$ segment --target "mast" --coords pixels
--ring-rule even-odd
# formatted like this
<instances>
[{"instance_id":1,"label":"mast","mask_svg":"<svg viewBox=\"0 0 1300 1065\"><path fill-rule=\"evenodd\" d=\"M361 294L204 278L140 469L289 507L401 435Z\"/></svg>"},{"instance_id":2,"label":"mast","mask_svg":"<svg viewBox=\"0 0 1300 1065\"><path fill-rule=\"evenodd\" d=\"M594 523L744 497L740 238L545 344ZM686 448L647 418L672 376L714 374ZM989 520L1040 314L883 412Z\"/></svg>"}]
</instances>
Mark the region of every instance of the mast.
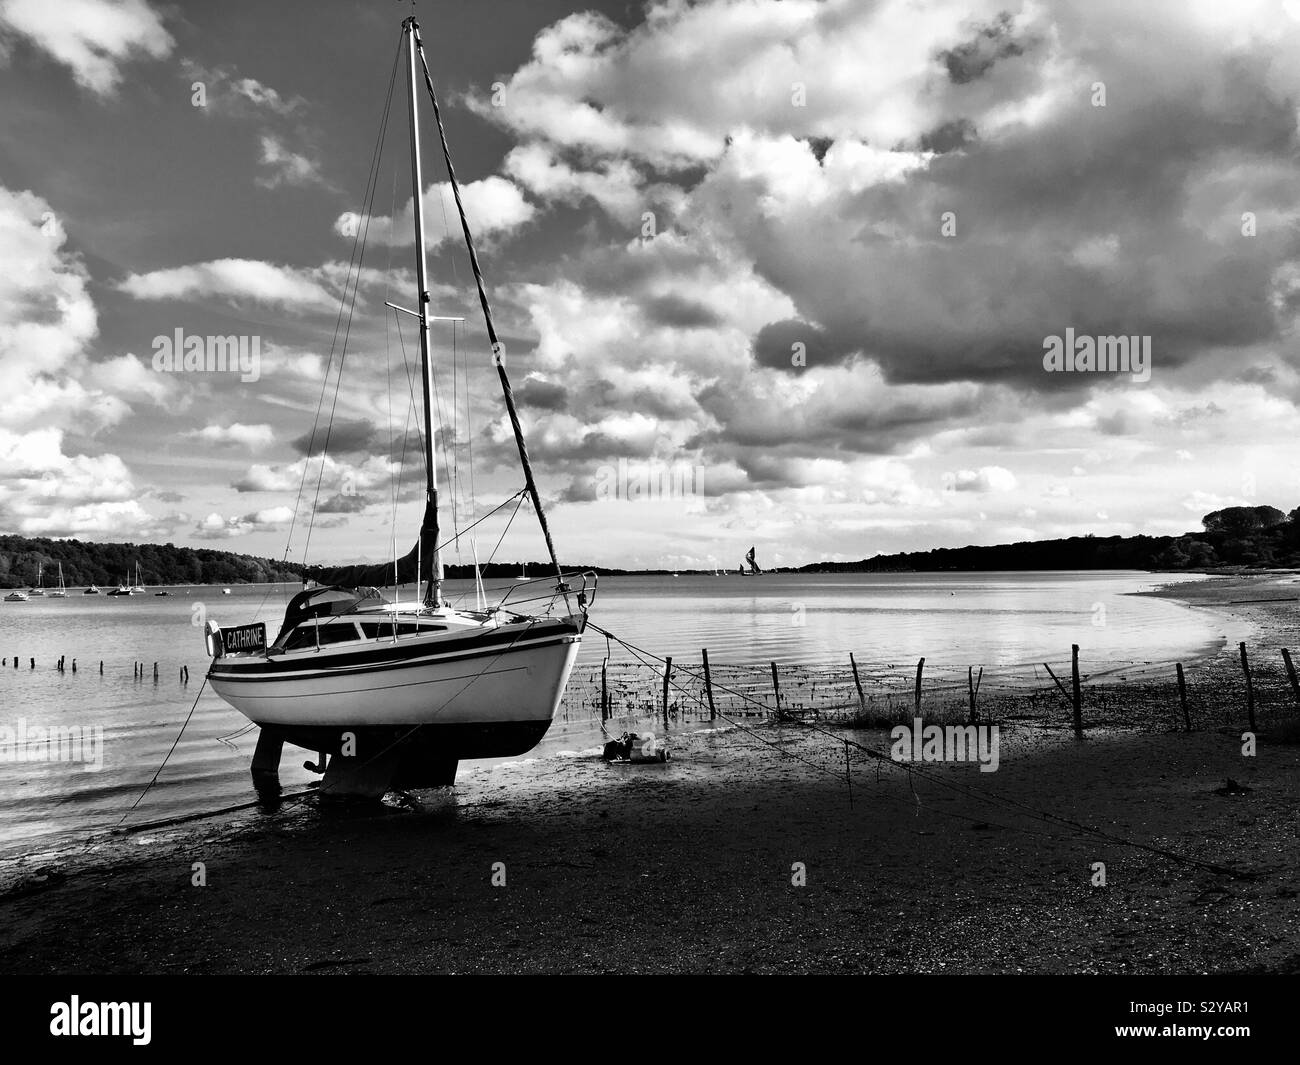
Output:
<instances>
[{"instance_id":1,"label":"mast","mask_svg":"<svg viewBox=\"0 0 1300 1065\"><path fill-rule=\"evenodd\" d=\"M417 74L422 64L419 53L418 24L413 16L404 21L403 28L407 38L408 64L408 94L410 117L410 135L418 297L417 307L422 375L423 404L425 417L424 456L426 471L426 513L433 517L432 538L428 548L432 553L429 582L424 594L425 607L438 607L442 604L441 587L443 573L438 541L437 510L438 506L434 412L432 397L432 369L429 339L429 309L430 295L428 290L424 219L422 199L423 185L417 103ZM425 538L421 529L421 544Z\"/></svg>"},{"instance_id":2,"label":"mast","mask_svg":"<svg viewBox=\"0 0 1300 1065\"><path fill-rule=\"evenodd\" d=\"M507 411L515 439L528 494L533 506L557 580L557 588L568 605L569 590L560 567L539 491L535 480L504 359L504 348L497 335L483 277L454 169L439 106L419 36L418 26L412 17L408 31L419 55L425 86L429 95L450 185L460 221L490 344Z\"/></svg>"}]
</instances>

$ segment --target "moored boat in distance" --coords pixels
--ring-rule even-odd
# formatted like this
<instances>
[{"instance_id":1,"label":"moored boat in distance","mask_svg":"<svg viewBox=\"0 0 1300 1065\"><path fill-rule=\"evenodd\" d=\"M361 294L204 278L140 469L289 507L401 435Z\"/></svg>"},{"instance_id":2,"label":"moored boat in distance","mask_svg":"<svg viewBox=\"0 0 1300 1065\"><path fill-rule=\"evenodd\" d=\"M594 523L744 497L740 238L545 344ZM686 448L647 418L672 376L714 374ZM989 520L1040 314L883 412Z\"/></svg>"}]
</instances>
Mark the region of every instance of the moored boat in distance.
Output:
<instances>
[{"instance_id":1,"label":"moored boat in distance","mask_svg":"<svg viewBox=\"0 0 1300 1065\"><path fill-rule=\"evenodd\" d=\"M97 595L101 594L101 590L97 585L94 584L84 589L82 595Z\"/></svg>"},{"instance_id":2,"label":"moored boat in distance","mask_svg":"<svg viewBox=\"0 0 1300 1065\"><path fill-rule=\"evenodd\" d=\"M309 585L291 599L273 641L262 622L223 628L209 620L205 632L211 663L207 678L216 694L261 727L252 771L260 792L278 794L278 764L285 741L322 755L307 767L325 774L321 794L377 797L389 789L452 785L459 759L514 756L528 751L544 737L560 704L595 595L595 573L565 574L559 565L528 455L442 123L416 18L401 23L410 119L410 159L416 286L414 310L386 305L415 319L419 337L426 506L415 545L404 557L369 565L308 568ZM494 364L518 450L526 494L545 540L555 582L550 590L525 570L495 605L473 610L456 608L444 598L435 443L438 438L430 331L429 305L418 97L427 91L486 326ZM415 601L400 602L397 591L413 582L419 591ZM364 238L354 267L360 272L365 254ZM395 589L390 600L378 588Z\"/></svg>"},{"instance_id":3,"label":"moored boat in distance","mask_svg":"<svg viewBox=\"0 0 1300 1065\"><path fill-rule=\"evenodd\" d=\"M30 598L27 592L16 589L4 597L4 602L27 602Z\"/></svg>"},{"instance_id":4,"label":"moored boat in distance","mask_svg":"<svg viewBox=\"0 0 1300 1065\"><path fill-rule=\"evenodd\" d=\"M67 598L67 592L62 569L62 565L60 561L58 569L58 584L57 588L51 590L47 595L51 598Z\"/></svg>"}]
</instances>

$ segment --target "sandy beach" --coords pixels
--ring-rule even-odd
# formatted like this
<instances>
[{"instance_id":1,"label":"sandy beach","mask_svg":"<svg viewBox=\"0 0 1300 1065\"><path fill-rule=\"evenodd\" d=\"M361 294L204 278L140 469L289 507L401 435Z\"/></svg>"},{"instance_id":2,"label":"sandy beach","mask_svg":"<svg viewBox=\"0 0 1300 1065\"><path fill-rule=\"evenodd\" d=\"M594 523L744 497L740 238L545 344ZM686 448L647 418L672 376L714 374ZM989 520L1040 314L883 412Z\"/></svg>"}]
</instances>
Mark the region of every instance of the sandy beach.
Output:
<instances>
[{"instance_id":1,"label":"sandy beach","mask_svg":"<svg viewBox=\"0 0 1300 1065\"><path fill-rule=\"evenodd\" d=\"M1298 642L1297 603L1228 605L1236 599L1282 599L1300 592L1292 573L1180 584L1176 598L1224 619L1225 645L1217 654L1187 665L1195 687L1196 732L1183 733L1170 687L1144 681L1132 702L1156 710L1128 714L1124 683L1085 686L1087 739L1077 744L1060 705L1015 724L1004 700L993 710L1003 722L1000 769L982 774L974 764L925 764L915 772L880 762L842 740L887 752L884 731L821 732L791 724L686 731L671 737L673 760L662 766L609 765L588 753L525 761L469 773L452 791L422 793L377 809L323 810L312 797L268 814L254 810L99 840L74 852L16 864L0 886L0 973L870 972L1223 973L1300 971L1300 866L1295 811L1300 804L1300 748L1294 741L1297 710L1276 652ZM1244 688L1230 634L1249 631L1259 687L1257 755L1243 758ZM1095 863L1105 863L1106 885L1094 887Z\"/></svg>"}]
</instances>

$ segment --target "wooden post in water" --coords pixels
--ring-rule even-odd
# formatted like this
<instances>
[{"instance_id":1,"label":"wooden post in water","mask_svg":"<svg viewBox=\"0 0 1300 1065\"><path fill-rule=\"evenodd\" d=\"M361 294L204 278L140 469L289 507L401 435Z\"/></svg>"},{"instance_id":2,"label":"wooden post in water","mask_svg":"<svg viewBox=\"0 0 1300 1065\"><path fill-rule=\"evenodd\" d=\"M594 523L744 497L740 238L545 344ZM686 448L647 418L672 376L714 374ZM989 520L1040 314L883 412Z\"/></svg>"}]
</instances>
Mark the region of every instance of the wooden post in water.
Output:
<instances>
[{"instance_id":1,"label":"wooden post in water","mask_svg":"<svg viewBox=\"0 0 1300 1065\"><path fill-rule=\"evenodd\" d=\"M1255 731L1254 697L1252 680L1248 661L1246 645L1243 641L1239 646L1241 662L1246 682L1248 720L1250 731Z\"/></svg>"},{"instance_id":2,"label":"wooden post in water","mask_svg":"<svg viewBox=\"0 0 1300 1065\"><path fill-rule=\"evenodd\" d=\"M710 721L716 720L716 711L712 689L710 668L707 648L702 648L702 657L707 699L710 712Z\"/></svg>"},{"instance_id":3,"label":"wooden post in water","mask_svg":"<svg viewBox=\"0 0 1300 1065\"><path fill-rule=\"evenodd\" d=\"M672 666L672 657L668 656L665 660L665 664L662 694L662 713L664 728L668 729L668 702L669 688Z\"/></svg>"},{"instance_id":4,"label":"wooden post in water","mask_svg":"<svg viewBox=\"0 0 1300 1065\"><path fill-rule=\"evenodd\" d=\"M860 712L865 713L865 700L863 690L855 660L853 653L851 651L849 655L855 685L857 692L859 702Z\"/></svg>"},{"instance_id":5,"label":"wooden post in water","mask_svg":"<svg viewBox=\"0 0 1300 1065\"><path fill-rule=\"evenodd\" d=\"M103 660L100 660L99 665L99 673L102 677L103 673Z\"/></svg>"},{"instance_id":6,"label":"wooden post in water","mask_svg":"<svg viewBox=\"0 0 1300 1065\"><path fill-rule=\"evenodd\" d=\"M782 717L778 669L777 664L773 660L771 663L771 669L778 720Z\"/></svg>"},{"instance_id":7,"label":"wooden post in water","mask_svg":"<svg viewBox=\"0 0 1300 1065\"><path fill-rule=\"evenodd\" d=\"M159 678L159 665L157 661L153 665L153 679L156 684Z\"/></svg>"},{"instance_id":8,"label":"wooden post in water","mask_svg":"<svg viewBox=\"0 0 1300 1065\"><path fill-rule=\"evenodd\" d=\"M982 677L983 668L980 669L978 679L973 676L973 667L968 667L969 724L974 724L978 722L977 703L977 696Z\"/></svg>"},{"instance_id":9,"label":"wooden post in water","mask_svg":"<svg viewBox=\"0 0 1300 1065\"><path fill-rule=\"evenodd\" d=\"M1182 663L1177 663L1176 668L1179 697L1186 732L1190 733L1192 730L1187 703L1186 694L1185 678Z\"/></svg>"},{"instance_id":10,"label":"wooden post in water","mask_svg":"<svg viewBox=\"0 0 1300 1065\"><path fill-rule=\"evenodd\" d=\"M917 716L920 715L921 706L922 674L925 661L923 656L918 663L916 675L914 703Z\"/></svg>"},{"instance_id":11,"label":"wooden post in water","mask_svg":"<svg viewBox=\"0 0 1300 1065\"><path fill-rule=\"evenodd\" d=\"M1079 665L1079 645L1072 645L1072 677L1073 699L1073 718L1074 730L1076 739L1083 739L1083 732L1081 706L1081 695Z\"/></svg>"},{"instance_id":12,"label":"wooden post in water","mask_svg":"<svg viewBox=\"0 0 1300 1065\"><path fill-rule=\"evenodd\" d=\"M607 661L602 660L601 669L601 717L602 723L606 722L609 716L608 709L609 706L607 684Z\"/></svg>"},{"instance_id":13,"label":"wooden post in water","mask_svg":"<svg viewBox=\"0 0 1300 1065\"><path fill-rule=\"evenodd\" d=\"M1281 653L1286 667L1294 697L1295 697L1298 707L1300 707L1300 681L1297 680L1297 675L1288 650L1289 649L1283 648Z\"/></svg>"}]
</instances>

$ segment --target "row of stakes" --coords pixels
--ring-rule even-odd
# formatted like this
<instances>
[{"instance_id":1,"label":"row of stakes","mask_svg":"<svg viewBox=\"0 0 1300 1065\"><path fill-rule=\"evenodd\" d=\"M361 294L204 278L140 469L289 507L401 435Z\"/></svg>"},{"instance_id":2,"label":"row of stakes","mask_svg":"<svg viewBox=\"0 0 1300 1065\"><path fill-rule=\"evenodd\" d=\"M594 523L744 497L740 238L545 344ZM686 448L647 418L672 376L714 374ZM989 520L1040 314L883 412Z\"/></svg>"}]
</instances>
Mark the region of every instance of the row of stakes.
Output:
<instances>
[{"instance_id":1,"label":"row of stakes","mask_svg":"<svg viewBox=\"0 0 1300 1065\"><path fill-rule=\"evenodd\" d=\"M133 675L135 679L140 680L145 679L147 667L145 662L133 662ZM188 666L180 666L178 678L182 685L189 684L189 671ZM68 672L69 667L65 656L61 656L56 665L56 670L61 673ZM156 684L159 680L159 662L153 662L152 677ZM76 658L70 662L70 671L75 675L78 671ZM34 657L29 659L29 670L36 670L36 662ZM20 666L20 658L16 656L13 659L13 668L17 670ZM98 671L100 675L104 675L104 662L100 659ZM0 666L8 668L9 662L7 657L0 661Z\"/></svg>"}]
</instances>

